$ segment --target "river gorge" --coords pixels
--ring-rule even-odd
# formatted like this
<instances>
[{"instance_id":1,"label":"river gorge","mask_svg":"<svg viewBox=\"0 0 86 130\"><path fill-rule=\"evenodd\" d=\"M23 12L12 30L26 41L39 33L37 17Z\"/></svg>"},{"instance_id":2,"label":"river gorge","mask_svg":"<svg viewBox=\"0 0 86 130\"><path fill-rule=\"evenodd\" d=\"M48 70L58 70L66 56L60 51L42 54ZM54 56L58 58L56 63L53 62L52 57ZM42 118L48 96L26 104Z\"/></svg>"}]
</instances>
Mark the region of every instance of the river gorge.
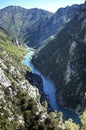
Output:
<instances>
[{"instance_id":1,"label":"river gorge","mask_svg":"<svg viewBox=\"0 0 86 130\"><path fill-rule=\"evenodd\" d=\"M56 91L56 89L54 83L50 80L46 78L46 77L42 75L40 71L36 69L34 65L31 63L31 59L34 53L34 51L30 51L25 57L23 63L25 65L32 68L32 73L35 73L39 75L39 77L40 75L43 81L43 85L44 93L48 95L49 101L49 103L52 109L57 111L61 111L62 112L64 116L63 115L64 119L64 120L69 118L73 118L71 119L78 124L81 124L80 120L78 115L72 111L71 111L67 109L62 108L59 104L57 100L55 95Z\"/></svg>"}]
</instances>

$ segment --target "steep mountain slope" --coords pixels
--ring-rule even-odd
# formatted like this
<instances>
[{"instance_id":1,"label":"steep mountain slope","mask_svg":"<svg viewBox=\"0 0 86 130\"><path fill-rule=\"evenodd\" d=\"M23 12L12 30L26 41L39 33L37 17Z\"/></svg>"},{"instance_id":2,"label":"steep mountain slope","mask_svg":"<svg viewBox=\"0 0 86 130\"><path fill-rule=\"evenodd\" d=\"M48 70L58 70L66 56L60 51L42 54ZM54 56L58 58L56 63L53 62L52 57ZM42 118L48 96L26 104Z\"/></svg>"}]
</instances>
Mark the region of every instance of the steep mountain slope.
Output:
<instances>
[{"instance_id":1,"label":"steep mountain slope","mask_svg":"<svg viewBox=\"0 0 86 130\"><path fill-rule=\"evenodd\" d=\"M57 34L55 33L59 33L57 32L62 29L66 23L70 21L71 17L72 19L78 11L79 10L79 6L77 5L72 5L74 6L69 6L65 8L61 8L54 14L49 18L51 19L47 19L46 17L46 20L42 18L39 20L39 24L37 20L37 24L36 22L35 25L32 26L31 31L28 27L26 31L27 32L26 34L27 38L26 41L30 41L33 45L37 45L38 48L41 44L43 44L44 41L52 35Z\"/></svg>"},{"instance_id":2,"label":"steep mountain slope","mask_svg":"<svg viewBox=\"0 0 86 130\"><path fill-rule=\"evenodd\" d=\"M1 10L0 11L0 27L4 28L11 36L12 38L13 36L14 41L21 42L23 42L25 39L26 43L27 43L31 42L31 44L29 45L33 46L33 42L30 41L33 40L30 38L28 39L29 41L27 41L27 37L30 37L31 34L29 33L33 32L33 29L34 31L36 27L36 30L39 25L40 27L40 23L42 20L42 24L46 24L45 23L51 16L53 14L47 11L35 8L31 9L25 9L21 7L17 6L10 6L5 8ZM28 30L28 34L29 35L25 36L27 32L27 28ZM36 26L37 23L37 28ZM35 38L34 40L36 40Z\"/></svg>"},{"instance_id":3,"label":"steep mountain slope","mask_svg":"<svg viewBox=\"0 0 86 130\"><path fill-rule=\"evenodd\" d=\"M39 51L37 55L34 57L32 61L39 70L45 75L49 78L53 80L56 84L57 90L57 98L62 106L72 109L78 113L79 113L83 110L85 103L84 94L86 91L86 4L84 4L80 6L80 10L78 14L59 32L51 42L47 43L47 45Z\"/></svg>"},{"instance_id":4,"label":"steep mountain slope","mask_svg":"<svg viewBox=\"0 0 86 130\"><path fill-rule=\"evenodd\" d=\"M57 10L55 14L54 13L48 22L47 22L43 29L44 29L44 31L48 38L50 35L53 35L60 31L64 26L66 23L67 23L78 13L79 9L79 5L75 5L77 4L74 5L65 7L66 8L61 8Z\"/></svg>"},{"instance_id":5,"label":"steep mountain slope","mask_svg":"<svg viewBox=\"0 0 86 130\"><path fill-rule=\"evenodd\" d=\"M26 76L26 71L30 71L31 72L30 68L25 67L22 63L21 65L21 61L26 53L27 53L27 50L21 47L18 47L14 45L13 44L9 37L4 30L0 29L0 129L3 130L46 130L44 129L48 130L52 129L54 130L58 129L63 130L69 129L70 130L74 129L79 130L79 125L77 125L71 120L70 120L63 122L62 113L50 112L49 114L47 111L47 102L43 102L43 105L41 105L40 100L40 96L39 91L36 87L31 85L28 80L26 80L25 74Z\"/></svg>"},{"instance_id":6,"label":"steep mountain slope","mask_svg":"<svg viewBox=\"0 0 86 130\"><path fill-rule=\"evenodd\" d=\"M34 86L31 85L27 79L26 81L25 74L26 76L26 71L31 71L30 69L21 64L21 61L26 53L27 53L27 50L20 47L19 48L12 43L8 35L1 29L0 30L0 129L5 130L3 129L11 130L15 130L20 129L24 130L32 128L31 126L33 122L34 123L35 123L36 112L38 113L37 115L39 115L40 112L44 112L42 113L43 117L45 112L45 115L47 115L46 110L40 103L40 95L38 89ZM40 120L42 120L43 119L41 115L39 116L41 116ZM35 124L34 124L33 127L35 127ZM38 122L38 121L36 122L37 124Z\"/></svg>"},{"instance_id":7,"label":"steep mountain slope","mask_svg":"<svg viewBox=\"0 0 86 130\"><path fill-rule=\"evenodd\" d=\"M52 13L47 11L35 8L33 9L25 9L18 6L10 6L5 8L1 10L0 11L0 27L4 28L10 35L17 44L25 43L30 46L33 47L39 47L42 42L48 38L50 36L56 33L60 30L62 29L65 24L65 23L69 22L72 17L78 12L79 7L78 5L74 5L69 7L59 9L55 14Z\"/></svg>"}]
</instances>

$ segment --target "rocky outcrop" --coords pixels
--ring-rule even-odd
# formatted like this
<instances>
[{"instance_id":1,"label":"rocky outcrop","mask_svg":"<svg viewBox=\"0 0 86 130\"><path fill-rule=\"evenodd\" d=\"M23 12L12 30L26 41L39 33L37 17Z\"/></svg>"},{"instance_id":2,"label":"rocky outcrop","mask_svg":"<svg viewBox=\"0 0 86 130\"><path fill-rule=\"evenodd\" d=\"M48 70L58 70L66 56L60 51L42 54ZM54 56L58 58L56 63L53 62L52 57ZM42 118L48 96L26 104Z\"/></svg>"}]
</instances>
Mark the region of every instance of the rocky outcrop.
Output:
<instances>
[{"instance_id":1,"label":"rocky outcrop","mask_svg":"<svg viewBox=\"0 0 86 130\"><path fill-rule=\"evenodd\" d=\"M11 86L11 82L4 73L4 72L0 67L0 85L5 86L3 87L7 87Z\"/></svg>"},{"instance_id":2,"label":"rocky outcrop","mask_svg":"<svg viewBox=\"0 0 86 130\"><path fill-rule=\"evenodd\" d=\"M26 77L32 85L34 85L38 87L40 91L43 91L43 83L42 78L38 75L34 73L27 71L26 73Z\"/></svg>"},{"instance_id":3,"label":"rocky outcrop","mask_svg":"<svg viewBox=\"0 0 86 130\"><path fill-rule=\"evenodd\" d=\"M25 127L25 119L23 111L25 111L28 105L29 100L32 104L36 104L34 106L35 111L32 112L36 112L34 114L35 118L37 116L41 117L39 119L39 122L44 122L47 117L48 117L48 112L47 114L46 108L43 107L40 102L40 98L41 96L39 92L39 88L41 88L40 90L42 93L42 81L40 77L36 75L35 74L31 76L29 74L29 80L26 79L24 71L25 72L28 70L21 64L19 67L19 61L18 63L16 58L15 63L14 60L12 56L8 54L9 53L2 50L2 55L0 55L0 119L2 118L3 122L6 115L6 119L8 123L9 121L9 127L11 127L11 121L12 122L14 123L16 119L16 128L22 126L24 129ZM7 56L9 58L4 58ZM30 105L29 107L31 108L32 106ZM41 87L37 87L40 86L41 84ZM14 125L14 124L12 125L13 127ZM32 81L31 79L32 77ZM22 108L22 112L21 110ZM14 65L13 63L14 62Z\"/></svg>"},{"instance_id":4,"label":"rocky outcrop","mask_svg":"<svg viewBox=\"0 0 86 130\"><path fill-rule=\"evenodd\" d=\"M36 86L38 88L39 92L41 95L40 100L42 101L47 100L47 96L44 92L43 87L43 82L41 76L38 75L34 73L27 71L25 77L26 75L26 77L29 81L31 85Z\"/></svg>"},{"instance_id":5,"label":"rocky outcrop","mask_svg":"<svg viewBox=\"0 0 86 130\"><path fill-rule=\"evenodd\" d=\"M40 99L41 96L39 92L39 87L41 89L40 91L42 92L42 80L39 76L34 74L35 75L28 76L29 78L27 81L26 76L26 72L30 73L31 72L31 68L30 70L29 67L24 66L21 62L22 58L22 54L24 56L27 52L26 49L21 48L23 47L19 47L14 45L9 37L4 30L0 29L0 129L4 130L5 129L9 130L10 129L14 130L15 129L30 129L36 125L33 123L36 123L37 127L39 126L41 122L44 123L49 114L48 115L47 109L48 107L47 102L43 102L42 101L43 105L41 104ZM31 125L34 124L33 126ZM24 53L25 50L25 54ZM31 79L32 77L32 81ZM37 88L36 86L37 84Z\"/></svg>"}]
</instances>

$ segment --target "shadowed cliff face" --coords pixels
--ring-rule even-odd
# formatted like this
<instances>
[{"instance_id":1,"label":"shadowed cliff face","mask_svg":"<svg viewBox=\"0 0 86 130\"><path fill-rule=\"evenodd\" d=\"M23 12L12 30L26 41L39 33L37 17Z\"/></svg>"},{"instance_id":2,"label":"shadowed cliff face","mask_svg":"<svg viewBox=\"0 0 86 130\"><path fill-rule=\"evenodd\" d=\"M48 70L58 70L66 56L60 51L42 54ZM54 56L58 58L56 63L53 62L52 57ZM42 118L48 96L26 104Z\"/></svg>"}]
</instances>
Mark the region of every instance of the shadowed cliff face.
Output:
<instances>
[{"instance_id":1,"label":"shadowed cliff face","mask_svg":"<svg viewBox=\"0 0 86 130\"><path fill-rule=\"evenodd\" d=\"M59 101L60 104L65 107L71 108L78 113L79 113L83 110L84 104L85 106L84 94L86 91L86 4L82 4L84 5L80 5L80 9L78 14L67 24L65 26L55 37L56 38L50 41L52 42L47 43L37 54L33 59L32 61L39 70L41 70L42 73L51 79L56 83L57 87L57 97Z\"/></svg>"},{"instance_id":2,"label":"shadowed cliff face","mask_svg":"<svg viewBox=\"0 0 86 130\"><path fill-rule=\"evenodd\" d=\"M72 17L78 12L79 7L78 5L74 5L69 7L59 9L55 14L52 13L47 11L35 8L33 9L25 9L18 6L10 6L5 8L1 10L0 11L0 27L4 28L10 35L15 43L19 45L24 43L30 46L31 47L39 47L43 42L45 40L52 35L53 35L63 28L65 24L65 23L69 22Z\"/></svg>"}]
</instances>

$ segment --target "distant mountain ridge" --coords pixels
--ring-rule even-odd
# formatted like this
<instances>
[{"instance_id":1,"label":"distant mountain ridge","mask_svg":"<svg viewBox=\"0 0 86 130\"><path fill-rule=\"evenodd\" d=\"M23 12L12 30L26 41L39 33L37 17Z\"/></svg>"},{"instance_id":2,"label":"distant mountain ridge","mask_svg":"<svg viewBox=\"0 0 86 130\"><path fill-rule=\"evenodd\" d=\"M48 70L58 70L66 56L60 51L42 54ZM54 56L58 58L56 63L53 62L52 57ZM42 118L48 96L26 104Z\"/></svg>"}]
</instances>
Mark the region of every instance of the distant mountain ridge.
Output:
<instances>
[{"instance_id":1,"label":"distant mountain ridge","mask_svg":"<svg viewBox=\"0 0 86 130\"><path fill-rule=\"evenodd\" d=\"M17 6L10 6L5 8L1 10L0 11L0 27L4 28L5 30L9 32L10 36L16 41L20 43L24 43L32 47L39 47L43 42L45 40L52 35L53 35L63 28L63 27L65 24L65 23L69 22L72 17L78 12L79 6L77 5L73 5L68 7L59 9L55 14L52 13L44 10L35 8L31 9L25 9L21 7Z\"/></svg>"},{"instance_id":2,"label":"distant mountain ridge","mask_svg":"<svg viewBox=\"0 0 86 130\"><path fill-rule=\"evenodd\" d=\"M25 37L27 26L31 31L32 29L32 28L37 22L39 25L39 19L41 19L41 18L45 20L51 18L49 17L53 14L47 11L35 8L33 9L25 9L21 7L17 6L10 6L5 8L1 10L0 11L0 27L4 28L5 30L9 32L10 36L14 39L19 39L17 40L21 42L28 38Z\"/></svg>"}]
</instances>

